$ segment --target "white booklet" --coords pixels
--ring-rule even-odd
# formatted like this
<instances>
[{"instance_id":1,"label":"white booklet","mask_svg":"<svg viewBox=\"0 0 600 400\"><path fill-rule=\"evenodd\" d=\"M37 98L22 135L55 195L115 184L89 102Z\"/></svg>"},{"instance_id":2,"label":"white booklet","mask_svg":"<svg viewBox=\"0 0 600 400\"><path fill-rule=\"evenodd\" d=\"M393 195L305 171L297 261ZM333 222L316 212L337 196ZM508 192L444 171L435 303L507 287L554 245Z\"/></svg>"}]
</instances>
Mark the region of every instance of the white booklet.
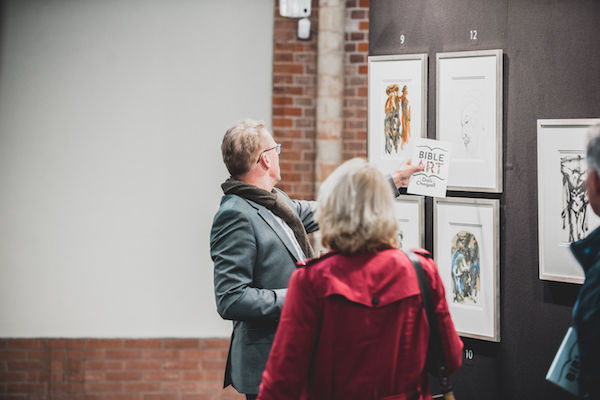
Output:
<instances>
[{"instance_id":1,"label":"white booklet","mask_svg":"<svg viewBox=\"0 0 600 400\"><path fill-rule=\"evenodd\" d=\"M410 178L406 193L446 198L446 189L448 177L448 171L450 160L451 146L450 142L420 138L415 140L413 150L412 159L412 165L422 165L424 169L413 174Z\"/></svg>"},{"instance_id":2,"label":"white booklet","mask_svg":"<svg viewBox=\"0 0 600 400\"><path fill-rule=\"evenodd\" d=\"M578 380L580 369L580 361L576 331L570 326L558 350L546 376L546 380L553 383L576 396L579 396L579 391Z\"/></svg>"}]
</instances>

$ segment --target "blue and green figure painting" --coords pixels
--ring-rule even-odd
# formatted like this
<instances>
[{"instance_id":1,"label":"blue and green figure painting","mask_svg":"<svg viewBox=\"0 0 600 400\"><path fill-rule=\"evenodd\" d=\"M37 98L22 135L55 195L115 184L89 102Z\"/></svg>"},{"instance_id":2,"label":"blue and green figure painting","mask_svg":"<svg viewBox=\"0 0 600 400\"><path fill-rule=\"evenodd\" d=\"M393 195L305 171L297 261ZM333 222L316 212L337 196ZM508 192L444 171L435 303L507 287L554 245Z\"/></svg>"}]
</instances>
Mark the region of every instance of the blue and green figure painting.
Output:
<instances>
[{"instance_id":1,"label":"blue and green figure painting","mask_svg":"<svg viewBox=\"0 0 600 400\"><path fill-rule=\"evenodd\" d=\"M465 231L460 231L452 238L451 253L451 258L452 262L451 266L452 286L453 302L461 304L478 304L480 293L480 263L479 246L475 237L472 233Z\"/></svg>"}]
</instances>

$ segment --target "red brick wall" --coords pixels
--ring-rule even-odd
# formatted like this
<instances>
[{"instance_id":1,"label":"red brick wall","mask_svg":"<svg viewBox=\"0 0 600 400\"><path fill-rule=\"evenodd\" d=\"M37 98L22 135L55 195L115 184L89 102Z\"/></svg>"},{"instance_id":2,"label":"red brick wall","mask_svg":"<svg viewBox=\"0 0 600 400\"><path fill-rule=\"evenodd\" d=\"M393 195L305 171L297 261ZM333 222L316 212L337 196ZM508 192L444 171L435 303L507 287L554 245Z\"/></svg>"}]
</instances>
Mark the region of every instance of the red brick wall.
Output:
<instances>
[{"instance_id":1,"label":"red brick wall","mask_svg":"<svg viewBox=\"0 0 600 400\"><path fill-rule=\"evenodd\" d=\"M294 198L314 199L316 112L317 80L317 35L311 34L310 40L300 40L296 38L297 19L279 17L278 3L276 1L274 33L273 98L273 132L275 139L283 145L280 161L282 172L282 181L279 186ZM343 151L343 160L355 157L366 157L367 119L367 73L369 0L346 0L345 56L345 73ZM311 29L318 31L318 0L312 0Z\"/></svg>"},{"instance_id":2,"label":"red brick wall","mask_svg":"<svg viewBox=\"0 0 600 400\"><path fill-rule=\"evenodd\" d=\"M47 399L116 400L210 400L241 399L245 398L230 387L222 391L223 377L229 343L229 339L0 339L0 399L21 400Z\"/></svg>"},{"instance_id":3,"label":"red brick wall","mask_svg":"<svg viewBox=\"0 0 600 400\"><path fill-rule=\"evenodd\" d=\"M272 122L274 139L283 146L280 158L282 181L278 186L293 197L301 199L313 199L315 174L314 166L315 156L317 73L317 39L313 32L309 40L297 40L298 18L284 18L279 15L278 0L275 3L273 59L273 97ZM318 0L312 0L310 21L312 30L318 30Z\"/></svg>"},{"instance_id":4,"label":"red brick wall","mask_svg":"<svg viewBox=\"0 0 600 400\"><path fill-rule=\"evenodd\" d=\"M368 77L367 73L369 21L369 0L346 0L345 58L344 97L344 106L343 153L342 158L345 160L356 157L367 157L367 95Z\"/></svg>"}]
</instances>

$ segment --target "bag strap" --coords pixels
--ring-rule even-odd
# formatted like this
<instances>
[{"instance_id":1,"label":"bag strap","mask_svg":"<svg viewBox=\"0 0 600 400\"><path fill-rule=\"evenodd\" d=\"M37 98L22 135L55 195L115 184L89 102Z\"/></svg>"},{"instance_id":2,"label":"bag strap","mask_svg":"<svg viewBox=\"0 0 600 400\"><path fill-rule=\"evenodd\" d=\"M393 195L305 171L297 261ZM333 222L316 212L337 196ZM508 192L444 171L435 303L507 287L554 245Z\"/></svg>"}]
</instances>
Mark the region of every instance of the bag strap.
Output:
<instances>
[{"instance_id":1,"label":"bag strap","mask_svg":"<svg viewBox=\"0 0 600 400\"><path fill-rule=\"evenodd\" d=\"M433 302L430 288L427 282L425 272L417 255L411 250L405 251L412 264L418 278L422 299L430 329L429 343L426 363L429 367L429 371L436 371L432 374L439 378L440 387L445 399L449 400L454 398L450 381L447 370L436 316L433 307Z\"/></svg>"}]
</instances>

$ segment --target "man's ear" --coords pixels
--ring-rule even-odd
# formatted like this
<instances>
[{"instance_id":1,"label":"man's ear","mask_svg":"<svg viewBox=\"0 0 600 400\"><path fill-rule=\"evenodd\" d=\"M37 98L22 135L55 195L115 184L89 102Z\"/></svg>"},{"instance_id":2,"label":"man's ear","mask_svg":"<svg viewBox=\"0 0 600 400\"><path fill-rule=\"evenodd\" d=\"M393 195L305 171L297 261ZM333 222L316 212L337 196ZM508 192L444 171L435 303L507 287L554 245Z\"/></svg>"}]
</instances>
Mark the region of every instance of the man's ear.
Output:
<instances>
[{"instance_id":1,"label":"man's ear","mask_svg":"<svg viewBox=\"0 0 600 400\"><path fill-rule=\"evenodd\" d=\"M271 166L271 162L268 157L266 153L262 153L260 157L260 163L262 166L263 164L265 168L270 168Z\"/></svg>"},{"instance_id":2,"label":"man's ear","mask_svg":"<svg viewBox=\"0 0 600 400\"><path fill-rule=\"evenodd\" d=\"M270 157L266 154L265 155L263 158L266 167L270 168L272 167L272 161Z\"/></svg>"}]
</instances>

